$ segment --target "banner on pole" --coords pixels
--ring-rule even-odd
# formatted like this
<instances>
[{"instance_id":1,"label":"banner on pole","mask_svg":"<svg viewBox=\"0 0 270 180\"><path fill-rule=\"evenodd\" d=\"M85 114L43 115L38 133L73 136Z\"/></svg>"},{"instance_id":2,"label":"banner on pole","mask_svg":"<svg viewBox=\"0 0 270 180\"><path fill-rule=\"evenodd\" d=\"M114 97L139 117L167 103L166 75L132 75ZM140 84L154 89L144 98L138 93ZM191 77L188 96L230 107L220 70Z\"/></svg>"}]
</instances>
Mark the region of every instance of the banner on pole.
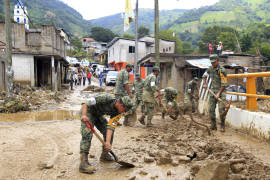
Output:
<instances>
[{"instance_id":1,"label":"banner on pole","mask_svg":"<svg viewBox=\"0 0 270 180\"><path fill-rule=\"evenodd\" d=\"M132 10L131 4L131 0L126 0L125 14L124 19L124 32L125 32L129 29L130 25L130 23L134 21L134 14Z\"/></svg>"}]
</instances>

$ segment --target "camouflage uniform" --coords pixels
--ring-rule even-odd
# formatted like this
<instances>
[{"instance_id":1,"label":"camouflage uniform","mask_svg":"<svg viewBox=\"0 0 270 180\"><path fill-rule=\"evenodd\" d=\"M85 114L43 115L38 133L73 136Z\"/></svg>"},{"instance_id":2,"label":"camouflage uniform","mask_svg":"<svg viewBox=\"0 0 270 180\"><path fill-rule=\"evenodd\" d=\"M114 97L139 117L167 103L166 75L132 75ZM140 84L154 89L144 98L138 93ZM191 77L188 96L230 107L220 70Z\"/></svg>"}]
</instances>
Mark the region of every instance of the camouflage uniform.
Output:
<instances>
[{"instance_id":1,"label":"camouflage uniform","mask_svg":"<svg viewBox=\"0 0 270 180\"><path fill-rule=\"evenodd\" d=\"M116 101L116 99L113 95L106 93L100 93L95 96L94 97L94 103L90 101L84 103L88 106L87 115L91 124L97 128L103 136L103 137L106 142L106 129L110 129L114 130L114 128L110 126L107 126L107 121L105 117L102 116L105 115L110 115L111 118L116 116L119 114L117 110L114 106ZM80 144L80 153L88 153L91 145L91 142L93 134L90 129L86 126L84 122L81 122L81 134L82 138ZM111 142L112 144L113 138L113 137L112 137Z\"/></svg>"},{"instance_id":2,"label":"camouflage uniform","mask_svg":"<svg viewBox=\"0 0 270 180\"><path fill-rule=\"evenodd\" d=\"M114 92L116 98L120 98L124 96L127 96L128 94L125 88L125 85L129 83L129 74L127 70L126 69L122 69L118 74L117 76L116 83L115 87Z\"/></svg>"},{"instance_id":3,"label":"camouflage uniform","mask_svg":"<svg viewBox=\"0 0 270 180\"><path fill-rule=\"evenodd\" d=\"M212 84L210 89L216 94L217 94L222 86L226 87L227 85L227 84L221 81L220 73L221 73L226 77L227 75L224 68L220 66L216 67L218 68L213 68L213 66L211 66L205 71L209 74L212 81ZM217 102L218 104L220 117L221 123L221 127L224 128L225 126L225 117L220 115L225 111L225 105L221 102L220 102L211 94L210 93L209 106L209 113L212 125L212 129L216 129L216 118L215 111ZM224 91L223 91L220 96L221 99L225 102L226 102L226 96ZM206 76L204 73L203 78L206 78ZM210 58L211 60L211 57Z\"/></svg>"},{"instance_id":4,"label":"camouflage uniform","mask_svg":"<svg viewBox=\"0 0 270 180\"><path fill-rule=\"evenodd\" d=\"M191 108L193 113L194 111L195 113L195 100L197 99L193 99L195 98L191 96L191 95L195 96L194 93L197 88L197 84L193 83L194 80L192 80L188 82L186 89L184 100L184 110L185 112L190 110Z\"/></svg>"},{"instance_id":5,"label":"camouflage uniform","mask_svg":"<svg viewBox=\"0 0 270 180\"><path fill-rule=\"evenodd\" d=\"M137 78L134 82L133 87L134 85L135 97L135 110L137 110L137 108L141 102L141 111L143 114L144 110L144 105L142 99L143 94L144 80L141 79L141 77L138 81Z\"/></svg>"},{"instance_id":6,"label":"camouflage uniform","mask_svg":"<svg viewBox=\"0 0 270 180\"><path fill-rule=\"evenodd\" d=\"M153 74L155 73L151 73L151 74L147 76L144 83L143 98L143 102L146 110L143 114L142 118L140 119L144 119L145 116L147 116L147 125L152 125L151 121L153 117L154 108L155 104L155 98L156 100L155 94L158 90L158 84L157 77Z\"/></svg>"},{"instance_id":7,"label":"camouflage uniform","mask_svg":"<svg viewBox=\"0 0 270 180\"><path fill-rule=\"evenodd\" d=\"M163 107L162 116L163 120L166 113L166 111L165 106L168 110L168 108L171 109L171 112L169 112L169 117L170 117L175 120L178 118L179 112L179 107L176 101L175 100L178 94L177 90L171 87L167 87L166 89L165 87L165 94L163 99L163 103L165 107Z\"/></svg>"}]
</instances>

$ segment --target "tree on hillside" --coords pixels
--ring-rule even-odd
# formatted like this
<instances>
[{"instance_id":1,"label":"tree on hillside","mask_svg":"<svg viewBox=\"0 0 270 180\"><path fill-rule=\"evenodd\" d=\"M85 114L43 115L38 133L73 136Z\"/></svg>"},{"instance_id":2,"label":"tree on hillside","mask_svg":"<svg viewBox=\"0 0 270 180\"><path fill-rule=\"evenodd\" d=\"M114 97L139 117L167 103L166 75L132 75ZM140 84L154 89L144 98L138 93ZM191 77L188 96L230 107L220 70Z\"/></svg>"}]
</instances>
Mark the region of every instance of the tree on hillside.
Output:
<instances>
[{"instance_id":1,"label":"tree on hillside","mask_svg":"<svg viewBox=\"0 0 270 180\"><path fill-rule=\"evenodd\" d=\"M201 36L201 41L198 42L198 44L200 52L208 52L208 44L211 43L212 43L213 46L217 45L219 42L220 40L221 42L222 40L224 49L226 49L235 50L237 45L236 39L234 33L238 34L234 28L228 27L223 27L215 25L216 26L213 26L206 28L204 32Z\"/></svg>"},{"instance_id":2,"label":"tree on hillside","mask_svg":"<svg viewBox=\"0 0 270 180\"><path fill-rule=\"evenodd\" d=\"M180 54L180 52L181 54L183 49L182 47L182 43L180 39L176 36L174 36L174 32L171 30L161 30L159 33L159 38L163 39L172 40L170 41L175 41L176 45L176 47L174 48L176 48L175 52Z\"/></svg>"},{"instance_id":3,"label":"tree on hillside","mask_svg":"<svg viewBox=\"0 0 270 180\"><path fill-rule=\"evenodd\" d=\"M149 31L150 31L147 27L143 26L140 26L138 29L138 34L139 38L144 36L149 35Z\"/></svg>"},{"instance_id":4,"label":"tree on hillside","mask_svg":"<svg viewBox=\"0 0 270 180\"><path fill-rule=\"evenodd\" d=\"M243 34L241 38L240 39L240 43L242 52L246 52L249 51L252 46L252 40L250 36L248 35L250 34Z\"/></svg>"},{"instance_id":5,"label":"tree on hillside","mask_svg":"<svg viewBox=\"0 0 270 180\"><path fill-rule=\"evenodd\" d=\"M223 50L228 50L235 51L237 46L237 42L235 36L233 32L221 32L219 36L218 35L217 40L220 42L221 41L223 45Z\"/></svg>"},{"instance_id":6,"label":"tree on hillside","mask_svg":"<svg viewBox=\"0 0 270 180\"><path fill-rule=\"evenodd\" d=\"M115 37L117 36L109 29L100 27L93 27L91 30L91 35L96 41L105 42L109 42Z\"/></svg>"},{"instance_id":7,"label":"tree on hillside","mask_svg":"<svg viewBox=\"0 0 270 180\"><path fill-rule=\"evenodd\" d=\"M182 41L183 53L184 54L192 54L193 50L192 45L190 42L184 41L183 43Z\"/></svg>"},{"instance_id":8,"label":"tree on hillside","mask_svg":"<svg viewBox=\"0 0 270 180\"><path fill-rule=\"evenodd\" d=\"M122 37L125 38L134 40L135 38L135 36L130 34L125 33L125 35L124 33Z\"/></svg>"}]
</instances>

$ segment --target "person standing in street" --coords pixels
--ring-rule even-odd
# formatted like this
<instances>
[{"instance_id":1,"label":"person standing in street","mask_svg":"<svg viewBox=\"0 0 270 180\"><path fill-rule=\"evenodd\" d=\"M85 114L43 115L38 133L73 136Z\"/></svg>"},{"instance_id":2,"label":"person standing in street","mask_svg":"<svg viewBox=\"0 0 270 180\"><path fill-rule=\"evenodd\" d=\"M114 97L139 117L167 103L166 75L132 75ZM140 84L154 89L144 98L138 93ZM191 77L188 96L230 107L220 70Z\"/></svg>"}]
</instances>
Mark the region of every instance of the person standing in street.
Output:
<instances>
[{"instance_id":1,"label":"person standing in street","mask_svg":"<svg viewBox=\"0 0 270 180\"><path fill-rule=\"evenodd\" d=\"M225 132L225 120L226 116L222 115L225 110L225 104L221 102L217 99L221 98L223 102L226 102L226 96L224 91L227 85L227 81L226 77L227 75L224 68L219 65L219 58L217 54L212 54L214 55L210 55L210 59L212 66L209 67L206 71L203 76L203 80L204 84L203 87L207 89L207 84L206 79L208 75L209 75L212 81L211 88L210 88L215 94L215 96L211 94L210 93L209 106L209 113L211 121L211 130L217 130L216 121L216 113L215 115L216 104L218 103L220 117L221 123L221 132Z\"/></svg>"},{"instance_id":2,"label":"person standing in street","mask_svg":"<svg viewBox=\"0 0 270 180\"><path fill-rule=\"evenodd\" d=\"M79 85L81 86L82 82L82 73L83 72L79 71L78 76Z\"/></svg>"},{"instance_id":3,"label":"person standing in street","mask_svg":"<svg viewBox=\"0 0 270 180\"><path fill-rule=\"evenodd\" d=\"M115 128L118 122L112 119L113 118L122 113L129 111L133 107L133 103L128 96L121 97L120 99L116 99L113 95L103 92L98 94L86 101L82 103L81 112L81 127L80 131L81 135L80 148L80 159L79 172L86 173L90 174L95 172L97 170L92 166L88 163L88 156L91 145L91 141L93 136L93 132L86 126L85 122L90 122L92 126L97 128L103 136L106 145L103 149L99 160L106 161L113 161L113 157L108 153L111 149L112 144L113 140L113 136ZM111 119L107 122L107 121L104 115L109 115Z\"/></svg>"},{"instance_id":4,"label":"person standing in street","mask_svg":"<svg viewBox=\"0 0 270 180\"><path fill-rule=\"evenodd\" d=\"M211 55L213 50L212 43L209 43L208 47L209 45L209 55Z\"/></svg>"},{"instance_id":5,"label":"person standing in street","mask_svg":"<svg viewBox=\"0 0 270 180\"><path fill-rule=\"evenodd\" d=\"M83 69L82 73L83 81L83 86L85 86L86 78L86 74Z\"/></svg>"},{"instance_id":6,"label":"person standing in street","mask_svg":"<svg viewBox=\"0 0 270 180\"><path fill-rule=\"evenodd\" d=\"M74 76L74 85L77 86L78 84L77 85L78 81L78 77L77 72L75 72L73 78Z\"/></svg>"},{"instance_id":7,"label":"person standing in street","mask_svg":"<svg viewBox=\"0 0 270 180\"><path fill-rule=\"evenodd\" d=\"M139 120L140 123L144 125L145 125L145 121L144 120L145 116L147 116L147 122L146 126L149 127L150 127L153 125L151 121L152 121L156 99L158 97L161 104L161 101L160 92L158 86L158 82L157 78L160 72L160 68L158 66L154 66L153 69L153 73L152 73L146 77L144 84L143 95L143 101L145 108L145 110L142 116ZM157 97L156 95L157 93Z\"/></svg>"},{"instance_id":8,"label":"person standing in street","mask_svg":"<svg viewBox=\"0 0 270 180\"><path fill-rule=\"evenodd\" d=\"M144 80L142 79L141 78L139 73L136 74L136 79L133 84L133 86L135 94L135 113L137 109L140 104L141 104L141 112L143 113L145 108L144 107L143 101L142 98L143 94Z\"/></svg>"},{"instance_id":9,"label":"person standing in street","mask_svg":"<svg viewBox=\"0 0 270 180\"><path fill-rule=\"evenodd\" d=\"M116 98L120 98L128 95L131 99L132 97L132 95L129 86L129 74L132 70L133 66L132 64L127 64L125 69L122 69L118 74L116 79L116 83L114 91ZM131 115L131 114L124 116L124 125L130 125L133 124L129 122L129 118ZM135 112L132 112L132 116L133 114Z\"/></svg>"},{"instance_id":10,"label":"person standing in street","mask_svg":"<svg viewBox=\"0 0 270 180\"><path fill-rule=\"evenodd\" d=\"M90 71L88 71L87 76L88 81L88 85L91 85L91 76L92 76Z\"/></svg>"},{"instance_id":11,"label":"person standing in street","mask_svg":"<svg viewBox=\"0 0 270 180\"><path fill-rule=\"evenodd\" d=\"M199 80L196 76L193 80L189 81L186 87L186 90L184 98L184 113L190 110L191 109L193 114L195 111L196 105L195 101L198 101L199 97L199 95L198 84Z\"/></svg>"},{"instance_id":12,"label":"person standing in street","mask_svg":"<svg viewBox=\"0 0 270 180\"><path fill-rule=\"evenodd\" d=\"M217 46L217 55L220 56L222 52L223 48L223 47L221 40Z\"/></svg>"},{"instance_id":13,"label":"person standing in street","mask_svg":"<svg viewBox=\"0 0 270 180\"><path fill-rule=\"evenodd\" d=\"M73 90L74 76L73 78L74 75L72 71L69 71L69 75L70 85L70 90Z\"/></svg>"},{"instance_id":14,"label":"person standing in street","mask_svg":"<svg viewBox=\"0 0 270 180\"><path fill-rule=\"evenodd\" d=\"M102 86L103 81L103 77L104 75L102 71L99 75L99 79L100 87Z\"/></svg>"}]
</instances>

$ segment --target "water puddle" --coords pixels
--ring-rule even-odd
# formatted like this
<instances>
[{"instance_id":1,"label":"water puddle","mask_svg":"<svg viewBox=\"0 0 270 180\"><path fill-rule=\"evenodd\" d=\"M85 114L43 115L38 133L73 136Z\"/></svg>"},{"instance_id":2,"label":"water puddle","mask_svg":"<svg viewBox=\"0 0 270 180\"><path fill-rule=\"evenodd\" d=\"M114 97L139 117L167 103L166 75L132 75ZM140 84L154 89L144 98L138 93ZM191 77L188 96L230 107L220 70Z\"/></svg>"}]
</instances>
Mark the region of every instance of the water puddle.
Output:
<instances>
[{"instance_id":1,"label":"water puddle","mask_svg":"<svg viewBox=\"0 0 270 180\"><path fill-rule=\"evenodd\" d=\"M28 112L22 112L10 114L0 114L0 122L29 122L42 121L61 120L65 120L80 119L79 117L79 113L76 111L57 110L53 110L55 111L46 111Z\"/></svg>"}]
</instances>

